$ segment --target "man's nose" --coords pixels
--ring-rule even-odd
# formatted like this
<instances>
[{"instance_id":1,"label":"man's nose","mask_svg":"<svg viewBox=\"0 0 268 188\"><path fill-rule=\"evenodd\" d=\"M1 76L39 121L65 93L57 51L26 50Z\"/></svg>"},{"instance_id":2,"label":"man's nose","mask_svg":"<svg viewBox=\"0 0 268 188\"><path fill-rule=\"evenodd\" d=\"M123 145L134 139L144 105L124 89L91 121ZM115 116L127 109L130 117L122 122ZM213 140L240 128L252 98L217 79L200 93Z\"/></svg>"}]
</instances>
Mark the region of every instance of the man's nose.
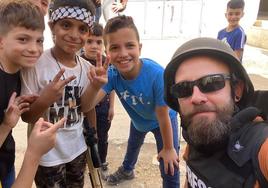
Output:
<instances>
[{"instance_id":1,"label":"man's nose","mask_svg":"<svg viewBox=\"0 0 268 188\"><path fill-rule=\"evenodd\" d=\"M192 103L197 105L206 103L208 100L206 94L200 91L200 89L196 86L193 87L193 92L191 97L191 101Z\"/></svg>"}]
</instances>

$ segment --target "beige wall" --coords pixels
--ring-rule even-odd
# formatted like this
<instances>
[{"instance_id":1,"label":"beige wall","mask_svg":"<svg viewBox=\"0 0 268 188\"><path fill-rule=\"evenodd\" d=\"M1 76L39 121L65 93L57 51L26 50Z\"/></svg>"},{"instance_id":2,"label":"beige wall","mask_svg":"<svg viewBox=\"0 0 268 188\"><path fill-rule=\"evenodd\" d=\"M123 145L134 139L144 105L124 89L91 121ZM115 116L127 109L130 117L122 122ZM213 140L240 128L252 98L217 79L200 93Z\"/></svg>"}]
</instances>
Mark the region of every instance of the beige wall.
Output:
<instances>
[{"instance_id":1,"label":"beige wall","mask_svg":"<svg viewBox=\"0 0 268 188\"><path fill-rule=\"evenodd\" d=\"M268 49L268 28L262 24L262 22L266 22L268 21L263 21L257 20L255 24L248 29L246 33L247 35L247 44L258 47Z\"/></svg>"}]
</instances>

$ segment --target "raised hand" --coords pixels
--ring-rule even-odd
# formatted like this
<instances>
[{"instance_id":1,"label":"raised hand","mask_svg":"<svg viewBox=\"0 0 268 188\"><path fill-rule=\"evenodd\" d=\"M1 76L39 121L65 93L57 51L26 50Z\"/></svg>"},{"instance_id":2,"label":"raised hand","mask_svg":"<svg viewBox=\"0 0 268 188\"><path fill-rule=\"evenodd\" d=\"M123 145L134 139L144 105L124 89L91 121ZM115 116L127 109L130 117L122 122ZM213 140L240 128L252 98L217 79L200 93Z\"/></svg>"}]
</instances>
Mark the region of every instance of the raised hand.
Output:
<instances>
[{"instance_id":1,"label":"raised hand","mask_svg":"<svg viewBox=\"0 0 268 188\"><path fill-rule=\"evenodd\" d=\"M97 89L101 88L102 86L108 82L107 70L109 65L110 59L110 58L108 55L105 62L102 66L102 56L99 52L97 55L96 62L96 66L92 66L90 67L87 75L88 75L88 79L89 79L92 85L93 86Z\"/></svg>"},{"instance_id":2,"label":"raised hand","mask_svg":"<svg viewBox=\"0 0 268 188\"><path fill-rule=\"evenodd\" d=\"M15 127L20 118L21 114L29 110L29 107L30 103L26 101L27 96L24 96L16 97L17 95L15 91L11 96L9 101L7 109L5 110L4 119L2 123L3 125L7 126L11 129ZM30 98L31 98L30 96L29 100L30 102Z\"/></svg>"},{"instance_id":3,"label":"raised hand","mask_svg":"<svg viewBox=\"0 0 268 188\"><path fill-rule=\"evenodd\" d=\"M60 79L63 75L65 71L64 69L61 69L50 83L46 86L42 92L41 91L40 97L42 97L42 100L48 102L46 103L51 104L58 100L58 99L62 97L63 91L65 86L70 82L76 78L75 76L71 76L67 78L62 80Z\"/></svg>"},{"instance_id":4,"label":"raised hand","mask_svg":"<svg viewBox=\"0 0 268 188\"><path fill-rule=\"evenodd\" d=\"M59 128L62 127L66 120L66 118L62 118L61 120L54 124L50 123L46 121L45 122L43 118L38 118L40 119L36 122L34 127L29 138L27 151L28 150L34 155L37 157L40 157L46 153L52 148L54 147L56 139L56 133Z\"/></svg>"},{"instance_id":5,"label":"raised hand","mask_svg":"<svg viewBox=\"0 0 268 188\"><path fill-rule=\"evenodd\" d=\"M119 2L113 2L112 7L112 11L115 13L121 12L122 11L126 8L123 3Z\"/></svg>"}]
</instances>

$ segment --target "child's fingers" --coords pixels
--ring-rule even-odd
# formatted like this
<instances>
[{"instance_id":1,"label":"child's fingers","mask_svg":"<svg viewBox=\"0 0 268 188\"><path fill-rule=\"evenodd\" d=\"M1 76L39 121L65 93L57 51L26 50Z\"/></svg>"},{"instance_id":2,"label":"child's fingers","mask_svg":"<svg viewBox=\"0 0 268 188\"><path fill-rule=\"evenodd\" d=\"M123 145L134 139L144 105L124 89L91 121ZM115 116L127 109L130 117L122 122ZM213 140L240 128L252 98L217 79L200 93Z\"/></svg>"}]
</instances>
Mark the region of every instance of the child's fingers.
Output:
<instances>
[{"instance_id":1,"label":"child's fingers","mask_svg":"<svg viewBox=\"0 0 268 188\"><path fill-rule=\"evenodd\" d=\"M63 81L60 83L60 88L62 88L68 84L70 82L76 78L76 76L72 75L74 76L71 76L67 78L65 80L61 80Z\"/></svg>"},{"instance_id":2,"label":"child's fingers","mask_svg":"<svg viewBox=\"0 0 268 188\"><path fill-rule=\"evenodd\" d=\"M103 66L105 70L107 70L109 66L110 62L110 57L111 56L107 55L105 62Z\"/></svg>"},{"instance_id":3,"label":"child's fingers","mask_svg":"<svg viewBox=\"0 0 268 188\"><path fill-rule=\"evenodd\" d=\"M102 67L102 56L100 52L98 52L96 58L96 67Z\"/></svg>"},{"instance_id":4,"label":"child's fingers","mask_svg":"<svg viewBox=\"0 0 268 188\"><path fill-rule=\"evenodd\" d=\"M24 102L33 103L39 96L40 95L33 94L29 95L24 95L20 96L20 99L19 104L20 102Z\"/></svg>"},{"instance_id":5,"label":"child's fingers","mask_svg":"<svg viewBox=\"0 0 268 188\"><path fill-rule=\"evenodd\" d=\"M20 110L21 115L22 114L30 110L30 108L28 107L26 107Z\"/></svg>"},{"instance_id":6,"label":"child's fingers","mask_svg":"<svg viewBox=\"0 0 268 188\"><path fill-rule=\"evenodd\" d=\"M56 132L59 128L63 127L64 124L66 120L66 118L63 118L61 119L52 126L49 128L49 131L52 133Z\"/></svg>"},{"instance_id":7,"label":"child's fingers","mask_svg":"<svg viewBox=\"0 0 268 188\"><path fill-rule=\"evenodd\" d=\"M90 67L89 71L87 72L87 76L92 83L95 76L96 78L96 74L95 67Z\"/></svg>"},{"instance_id":8,"label":"child's fingers","mask_svg":"<svg viewBox=\"0 0 268 188\"><path fill-rule=\"evenodd\" d=\"M39 118L37 122L36 121L35 125L33 129L33 132L39 132L41 129L44 122L44 119L43 118Z\"/></svg>"},{"instance_id":9,"label":"child's fingers","mask_svg":"<svg viewBox=\"0 0 268 188\"><path fill-rule=\"evenodd\" d=\"M58 82L64 73L65 71L65 69L61 68L60 70L56 75L53 80L53 82Z\"/></svg>"},{"instance_id":10,"label":"child's fingers","mask_svg":"<svg viewBox=\"0 0 268 188\"><path fill-rule=\"evenodd\" d=\"M24 103L19 104L19 106L18 106L21 114L22 114L30 109L29 106L30 108L30 104L26 102Z\"/></svg>"},{"instance_id":11,"label":"child's fingers","mask_svg":"<svg viewBox=\"0 0 268 188\"><path fill-rule=\"evenodd\" d=\"M14 104L17 94L16 92L13 92L9 100L9 102L8 107L12 105L13 104Z\"/></svg>"},{"instance_id":12,"label":"child's fingers","mask_svg":"<svg viewBox=\"0 0 268 188\"><path fill-rule=\"evenodd\" d=\"M9 106L8 107L5 111L6 116L7 115L11 115L9 114L13 113L14 109L15 109L15 105L12 104Z\"/></svg>"},{"instance_id":13,"label":"child's fingers","mask_svg":"<svg viewBox=\"0 0 268 188\"><path fill-rule=\"evenodd\" d=\"M168 173L173 176L174 174L174 167L173 163L167 163L168 168L167 173L168 175Z\"/></svg>"}]
</instances>

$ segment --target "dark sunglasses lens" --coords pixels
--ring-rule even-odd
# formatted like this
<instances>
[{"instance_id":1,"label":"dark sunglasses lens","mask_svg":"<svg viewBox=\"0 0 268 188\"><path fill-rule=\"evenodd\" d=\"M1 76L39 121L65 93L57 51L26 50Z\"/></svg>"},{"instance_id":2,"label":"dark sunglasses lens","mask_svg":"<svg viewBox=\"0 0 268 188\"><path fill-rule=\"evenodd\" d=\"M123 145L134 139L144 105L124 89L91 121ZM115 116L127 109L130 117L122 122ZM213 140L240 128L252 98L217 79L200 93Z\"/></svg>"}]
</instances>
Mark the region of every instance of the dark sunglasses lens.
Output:
<instances>
[{"instance_id":1,"label":"dark sunglasses lens","mask_svg":"<svg viewBox=\"0 0 268 188\"><path fill-rule=\"evenodd\" d=\"M193 86L192 86L191 82L183 82L176 84L172 86L171 91L171 92L175 98L181 98L188 97L192 95Z\"/></svg>"},{"instance_id":2,"label":"dark sunglasses lens","mask_svg":"<svg viewBox=\"0 0 268 188\"><path fill-rule=\"evenodd\" d=\"M210 76L202 78L198 84L199 89L203 92L205 93L210 92L216 91L221 89L225 87L225 80L223 76L221 75L217 75L213 76Z\"/></svg>"}]
</instances>

